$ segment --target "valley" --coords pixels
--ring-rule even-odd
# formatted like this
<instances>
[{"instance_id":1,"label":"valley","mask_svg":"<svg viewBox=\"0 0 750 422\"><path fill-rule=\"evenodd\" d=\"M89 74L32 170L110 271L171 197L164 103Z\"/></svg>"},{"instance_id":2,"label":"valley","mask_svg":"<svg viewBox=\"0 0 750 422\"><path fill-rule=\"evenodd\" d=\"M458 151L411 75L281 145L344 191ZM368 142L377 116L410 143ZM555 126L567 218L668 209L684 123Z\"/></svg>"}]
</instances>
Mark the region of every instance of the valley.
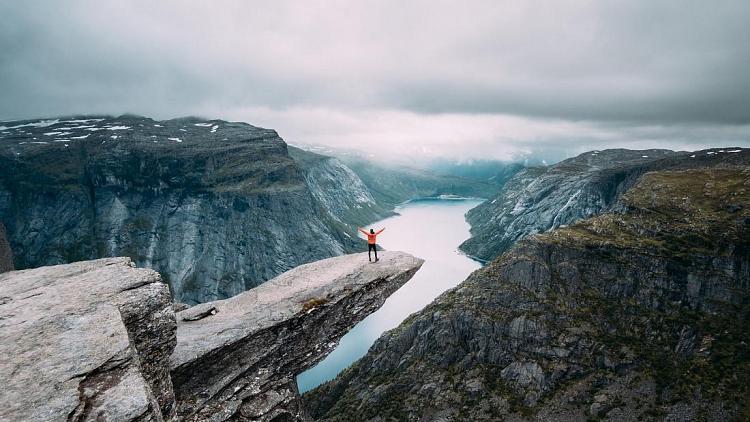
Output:
<instances>
[{"instance_id":1,"label":"valley","mask_svg":"<svg viewBox=\"0 0 750 422\"><path fill-rule=\"evenodd\" d=\"M373 190L369 173L363 173L370 186L340 160L288 147L275 131L243 123L187 118L159 121L126 114L118 117L84 116L3 123L0 127L0 221L4 221L16 268L21 269L104 257L129 256L138 266L156 269L168 282L175 301L193 304L231 297L303 263L361 250L363 244L356 236L356 227L391 215L395 204L422 196L464 192L482 184L475 181L377 172L399 184L380 187L392 191L388 196Z\"/></svg>"},{"instance_id":2,"label":"valley","mask_svg":"<svg viewBox=\"0 0 750 422\"><path fill-rule=\"evenodd\" d=\"M552 165L507 167L500 183L330 157L288 146L275 131L240 123L189 118L160 121L127 115L10 122L0 128L0 264L4 270L42 269L5 272L7 320L24 307L46 312L95 314L100 306L77 290L70 308L56 308L24 295L24 283L54 280L77 284L122 278L136 292L140 275L125 275L133 266L152 269L144 290L130 296L109 292L135 342L110 357L124 361L101 380L93 373L82 381L94 389L69 411L85 419L96 403L121 397L104 379L136 382L144 392L138 408L102 408L101 412L134 412L159 420L201 420L218 416L243 420L378 420L383 417L410 420L575 420L593 418L741 419L749 364L746 338L750 240L750 149L719 148L688 152L614 149L588 152ZM386 224L382 247L412 253L384 266L403 275L386 287L365 258L356 226ZM6 324L2 335L8 345L31 340ZM348 291L353 271L368 274L362 291ZM56 350L36 346L44 363L61 358ZM322 278L342 289L321 294L314 279ZM65 334L43 324L52 336L88 335L86 329ZM268 299L290 288L287 302ZM228 383L224 370L243 375ZM12 410L33 415L33 405ZM34 400L57 394L44 389ZM243 352L260 358L245 362ZM210 362L221 355L220 368Z\"/></svg>"},{"instance_id":3,"label":"valley","mask_svg":"<svg viewBox=\"0 0 750 422\"><path fill-rule=\"evenodd\" d=\"M343 337L335 349L321 363L298 376L297 383L302 393L334 378L340 372L365 355L372 344L385 332L396 327L411 314L419 311L446 290L453 288L481 265L458 251L457 246L469 236L468 225L465 220L465 212L480 204L481 200L461 199L427 199L412 201L396 208L398 215L367 225L371 227L386 227L386 231L379 237L379 244L387 250L405 251L426 261L412 279L389 297L381 308L362 321Z\"/></svg>"},{"instance_id":4,"label":"valley","mask_svg":"<svg viewBox=\"0 0 750 422\"><path fill-rule=\"evenodd\" d=\"M745 387L750 376L750 361L746 342L750 293L750 149L702 150L667 159L668 169L646 172L618 191L617 184L609 184L610 210L543 233L534 227L523 228L529 234L460 284L377 340L367 355L332 381L304 395L314 417L319 420L377 420L381 418L443 420L573 420L588 419L742 420L748 413ZM588 173L587 166L563 176L538 199L554 197L551 191ZM498 216L512 215L517 201L508 201ZM528 201L529 209L544 209L543 202ZM531 180L527 188L536 193L538 181ZM509 197L512 192L501 192L498 198ZM505 189L516 189L511 179Z\"/></svg>"}]
</instances>

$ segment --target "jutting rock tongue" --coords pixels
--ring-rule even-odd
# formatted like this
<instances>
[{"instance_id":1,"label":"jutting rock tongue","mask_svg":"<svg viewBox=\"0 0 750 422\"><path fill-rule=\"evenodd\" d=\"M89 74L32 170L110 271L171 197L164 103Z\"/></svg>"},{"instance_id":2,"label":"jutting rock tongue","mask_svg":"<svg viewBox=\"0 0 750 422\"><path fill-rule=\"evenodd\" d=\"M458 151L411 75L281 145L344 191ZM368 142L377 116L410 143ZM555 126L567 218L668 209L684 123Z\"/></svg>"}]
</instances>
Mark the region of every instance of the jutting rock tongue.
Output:
<instances>
[{"instance_id":1,"label":"jutting rock tongue","mask_svg":"<svg viewBox=\"0 0 750 422\"><path fill-rule=\"evenodd\" d=\"M177 345L171 359L172 378L178 403L178 417L190 420L206 420L209 416L219 414L244 420L271 420L276 417L292 420L309 420L295 385L295 377L320 361L332 351L339 339L357 323L379 308L388 296L409 280L423 264L422 260L401 252L383 252L377 265L368 263L365 253L327 259L298 267L254 289L232 298L200 305L178 313Z\"/></svg>"},{"instance_id":2,"label":"jutting rock tongue","mask_svg":"<svg viewBox=\"0 0 750 422\"><path fill-rule=\"evenodd\" d=\"M6 382L0 400L0 420L115 420L119 421L208 420L309 420L294 383L294 377L323 359L351 327L381 306L387 297L412 277L424 261L400 252L384 252L379 264L368 264L365 254L348 255L315 262L291 270L259 287L229 299L199 305L175 314L167 286L154 270L134 268L129 258L111 258L0 274L0 355L0 378Z\"/></svg>"}]
</instances>

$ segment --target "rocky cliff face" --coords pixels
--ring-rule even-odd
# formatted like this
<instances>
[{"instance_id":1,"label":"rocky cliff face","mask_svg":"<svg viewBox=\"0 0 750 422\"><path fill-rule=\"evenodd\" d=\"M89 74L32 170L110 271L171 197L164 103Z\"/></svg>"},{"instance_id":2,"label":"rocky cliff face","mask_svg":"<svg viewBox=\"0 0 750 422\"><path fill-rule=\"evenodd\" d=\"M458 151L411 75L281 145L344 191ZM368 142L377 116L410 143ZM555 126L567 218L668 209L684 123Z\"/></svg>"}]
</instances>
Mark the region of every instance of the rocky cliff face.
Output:
<instances>
[{"instance_id":1,"label":"rocky cliff face","mask_svg":"<svg viewBox=\"0 0 750 422\"><path fill-rule=\"evenodd\" d=\"M336 379L305 396L314 417L324 420L572 420L746 420L750 415L747 398L750 393L750 245L750 165L733 166L733 157L720 164L691 170L660 171L643 175L617 202L614 211L526 239L378 340L366 356Z\"/></svg>"},{"instance_id":2,"label":"rocky cliff face","mask_svg":"<svg viewBox=\"0 0 750 422\"><path fill-rule=\"evenodd\" d=\"M626 190L645 172L663 169L688 169L715 165L747 162L748 150L739 148L716 149L692 152L674 152L666 150L644 150L638 151L618 149L588 152L548 167L531 167L519 172L505 184L499 194L467 213L467 220L471 225L472 237L460 246L461 250L478 259L487 261L505 252L517 241L531 234L542 233L609 210Z\"/></svg>"},{"instance_id":3,"label":"rocky cliff face","mask_svg":"<svg viewBox=\"0 0 750 422\"><path fill-rule=\"evenodd\" d=\"M304 265L289 271L259 287L226 300L198 305L175 314L167 287L153 270L134 268L129 258L113 258L0 274L0 351L5 358L0 362L0 378L6 382L0 400L0 420L222 421L227 420L255 421L310 420L297 393L294 377L324 358L351 327L382 305L385 298L411 278L423 261L403 253L385 252L379 264L369 264L364 254L342 256Z\"/></svg>"},{"instance_id":4,"label":"rocky cliff face","mask_svg":"<svg viewBox=\"0 0 750 422\"><path fill-rule=\"evenodd\" d=\"M7 241L6 232L4 225L0 221L0 273L12 270L14 269L12 251L9 242Z\"/></svg>"},{"instance_id":5,"label":"rocky cliff face","mask_svg":"<svg viewBox=\"0 0 750 422\"><path fill-rule=\"evenodd\" d=\"M320 204L338 222L349 225L347 232L351 231L353 225L357 226L364 225L384 218L393 214L391 205L376 200L370 190L354 171L342 163L339 159L310 152L294 147L289 147L290 156L299 164L305 175L305 179L309 189Z\"/></svg>"},{"instance_id":6,"label":"rocky cliff face","mask_svg":"<svg viewBox=\"0 0 750 422\"><path fill-rule=\"evenodd\" d=\"M317 176L308 176L288 154L286 145L275 131L238 123L192 119L159 121L133 116L89 117L4 123L0 128L0 221L4 222L18 269L110 256L130 256L138 265L158 270L169 284L176 301L195 303L233 296L300 264L352 251L359 245L328 211L336 208L319 193L314 194L308 185Z\"/></svg>"}]
</instances>

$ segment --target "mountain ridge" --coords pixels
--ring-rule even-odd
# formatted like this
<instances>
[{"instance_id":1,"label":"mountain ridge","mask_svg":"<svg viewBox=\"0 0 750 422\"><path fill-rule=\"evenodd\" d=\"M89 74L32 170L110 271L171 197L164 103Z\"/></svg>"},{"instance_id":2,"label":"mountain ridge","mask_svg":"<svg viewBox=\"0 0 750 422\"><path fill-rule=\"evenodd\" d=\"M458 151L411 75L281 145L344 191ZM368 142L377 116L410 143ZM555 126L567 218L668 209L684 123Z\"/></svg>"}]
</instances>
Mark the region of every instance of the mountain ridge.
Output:
<instances>
[{"instance_id":1,"label":"mountain ridge","mask_svg":"<svg viewBox=\"0 0 750 422\"><path fill-rule=\"evenodd\" d=\"M713 160L713 166L648 172L618 198L611 211L520 240L512 248L378 340L365 357L330 382L304 395L314 417L320 420L380 420L390 418L402 420L577 420L588 419L743 420L750 412L744 397L750 376L750 349L746 342L750 302L750 155L746 151L731 160Z\"/></svg>"},{"instance_id":2,"label":"mountain ridge","mask_svg":"<svg viewBox=\"0 0 750 422\"><path fill-rule=\"evenodd\" d=\"M358 242L317 201L307 186L304 172L288 154L286 145L275 131L245 124L190 118L159 121L134 116L79 118L4 123L0 130L0 218L5 224L18 269L116 255L129 255L141 266L156 268L169 283L176 300L191 303L232 296L299 264L356 250Z\"/></svg>"},{"instance_id":3,"label":"mountain ridge","mask_svg":"<svg viewBox=\"0 0 750 422\"><path fill-rule=\"evenodd\" d=\"M359 174L339 160L289 147L275 130L262 128L245 123L187 117L160 121L129 114L118 116L77 116L4 122L0 126L0 222L4 222L17 269L111 256L128 255L140 266L154 268L162 274L177 301L193 304L233 296L300 264L355 251L363 246L355 227L393 215L393 208L399 203L425 193L460 193L464 190L487 189L479 182L421 174L392 173L378 167L378 178L390 183L379 187L366 170ZM394 192L386 197L373 188Z\"/></svg>"},{"instance_id":4,"label":"mountain ridge","mask_svg":"<svg viewBox=\"0 0 750 422\"><path fill-rule=\"evenodd\" d=\"M672 169L685 169L744 162L750 149L730 147L708 149L691 152L662 150L637 150L615 149L587 152L550 166L525 168L511 177L497 195L467 213L467 221L471 224L471 237L459 246L462 251L475 258L486 262L508 250L517 241L531 234L540 233L607 211L616 204L619 197L643 174L649 171Z\"/></svg>"}]
</instances>

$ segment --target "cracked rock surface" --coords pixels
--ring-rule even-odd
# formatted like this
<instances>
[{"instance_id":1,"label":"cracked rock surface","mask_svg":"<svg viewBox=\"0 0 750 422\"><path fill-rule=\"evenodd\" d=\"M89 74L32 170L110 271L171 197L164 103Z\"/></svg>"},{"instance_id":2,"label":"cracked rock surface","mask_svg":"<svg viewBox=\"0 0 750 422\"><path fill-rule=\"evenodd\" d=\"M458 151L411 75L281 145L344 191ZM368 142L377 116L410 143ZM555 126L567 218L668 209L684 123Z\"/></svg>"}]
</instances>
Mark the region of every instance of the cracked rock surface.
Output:
<instances>
[{"instance_id":1,"label":"cracked rock surface","mask_svg":"<svg viewBox=\"0 0 750 422\"><path fill-rule=\"evenodd\" d=\"M194 306L175 314L168 289L154 270L135 268L129 258L109 258L0 274L0 379L5 384L0 400L0 420L71 420L155 421L172 420L309 420L296 387L295 376L322 360L350 328L381 306L387 297L412 277L424 261L402 252L383 252L378 263L369 263L365 254L348 255L310 263L287 272L259 287L229 299Z\"/></svg>"},{"instance_id":2,"label":"cracked rock surface","mask_svg":"<svg viewBox=\"0 0 750 422\"><path fill-rule=\"evenodd\" d=\"M388 296L411 278L422 265L422 260L401 252L384 251L378 263L369 263L365 253L332 258L300 266L254 289L229 299L198 305L178 313L177 345L171 359L172 376L178 401L178 416L193 420L203 420L213 414L225 414L236 418L268 420L283 415L299 419L308 419L299 402L294 379L296 375L313 366L333 350L339 339L358 322L379 308Z\"/></svg>"},{"instance_id":3,"label":"cracked rock surface","mask_svg":"<svg viewBox=\"0 0 750 422\"><path fill-rule=\"evenodd\" d=\"M99 260L6 273L0 275L0 370L3 387L0 403L0 420L91 420L99 418L106 420L162 420L162 412L169 414L175 401L167 367L168 359L175 342L175 325L168 288L153 270L132 268L129 258L109 258Z\"/></svg>"},{"instance_id":4,"label":"cracked rock surface","mask_svg":"<svg viewBox=\"0 0 750 422\"><path fill-rule=\"evenodd\" d=\"M0 223L0 273L12 270L14 269L13 262L12 252L9 243L7 239L6 230L1 221Z\"/></svg>"}]
</instances>

